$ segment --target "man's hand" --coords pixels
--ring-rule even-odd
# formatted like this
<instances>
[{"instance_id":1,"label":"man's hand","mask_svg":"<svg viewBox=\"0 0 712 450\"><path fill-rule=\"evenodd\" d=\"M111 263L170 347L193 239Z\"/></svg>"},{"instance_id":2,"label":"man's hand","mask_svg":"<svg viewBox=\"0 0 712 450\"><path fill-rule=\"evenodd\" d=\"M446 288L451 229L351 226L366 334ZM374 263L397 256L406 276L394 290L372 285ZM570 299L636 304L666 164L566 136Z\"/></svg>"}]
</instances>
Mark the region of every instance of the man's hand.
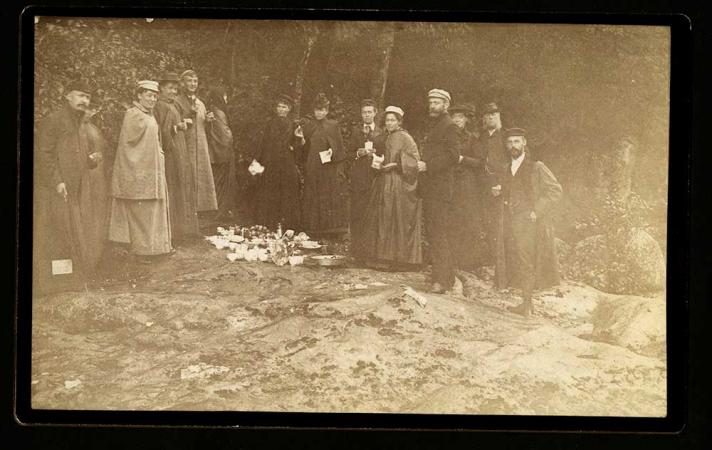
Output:
<instances>
[{"instance_id":1,"label":"man's hand","mask_svg":"<svg viewBox=\"0 0 712 450\"><path fill-rule=\"evenodd\" d=\"M491 192L494 197L496 197L500 195L501 193L501 185L496 185L491 188Z\"/></svg>"},{"instance_id":2,"label":"man's hand","mask_svg":"<svg viewBox=\"0 0 712 450\"><path fill-rule=\"evenodd\" d=\"M66 188L66 184L62 182L63 183L59 183L56 187L56 192L63 197L66 202L68 193Z\"/></svg>"},{"instance_id":3,"label":"man's hand","mask_svg":"<svg viewBox=\"0 0 712 450\"><path fill-rule=\"evenodd\" d=\"M100 152L96 152L89 154L89 158L92 163L96 164L100 163L103 159L103 154Z\"/></svg>"},{"instance_id":4,"label":"man's hand","mask_svg":"<svg viewBox=\"0 0 712 450\"><path fill-rule=\"evenodd\" d=\"M177 130L186 131L188 127L187 123L184 121L180 121L176 126L176 128Z\"/></svg>"},{"instance_id":5,"label":"man's hand","mask_svg":"<svg viewBox=\"0 0 712 450\"><path fill-rule=\"evenodd\" d=\"M423 161L419 161L418 160L417 165L418 172L423 172L427 171L427 164Z\"/></svg>"},{"instance_id":6,"label":"man's hand","mask_svg":"<svg viewBox=\"0 0 712 450\"><path fill-rule=\"evenodd\" d=\"M534 222L537 220L537 216L535 212L533 210L530 214L530 219L533 223Z\"/></svg>"},{"instance_id":7,"label":"man's hand","mask_svg":"<svg viewBox=\"0 0 712 450\"><path fill-rule=\"evenodd\" d=\"M358 158L363 157L369 154L370 152L370 151L364 148L359 148L356 153Z\"/></svg>"},{"instance_id":8,"label":"man's hand","mask_svg":"<svg viewBox=\"0 0 712 450\"><path fill-rule=\"evenodd\" d=\"M459 155L458 164L462 162L464 158L462 155Z\"/></svg>"}]
</instances>

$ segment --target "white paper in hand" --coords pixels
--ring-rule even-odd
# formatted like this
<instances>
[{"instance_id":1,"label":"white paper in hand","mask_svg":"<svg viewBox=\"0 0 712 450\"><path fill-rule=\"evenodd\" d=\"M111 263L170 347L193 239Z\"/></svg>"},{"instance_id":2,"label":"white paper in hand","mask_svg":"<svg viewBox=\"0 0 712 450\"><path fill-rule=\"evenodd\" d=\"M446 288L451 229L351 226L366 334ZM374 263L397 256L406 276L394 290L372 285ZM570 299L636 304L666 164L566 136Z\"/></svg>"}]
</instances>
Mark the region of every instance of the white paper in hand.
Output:
<instances>
[{"instance_id":1,"label":"white paper in hand","mask_svg":"<svg viewBox=\"0 0 712 450\"><path fill-rule=\"evenodd\" d=\"M260 174L264 172L265 168L258 162L254 159L251 163L248 168L248 172L252 175Z\"/></svg>"},{"instance_id":2,"label":"white paper in hand","mask_svg":"<svg viewBox=\"0 0 712 450\"><path fill-rule=\"evenodd\" d=\"M327 149L329 150L319 152L320 160L321 158L321 163L324 164L330 162L332 157L333 152L331 148Z\"/></svg>"},{"instance_id":3,"label":"white paper in hand","mask_svg":"<svg viewBox=\"0 0 712 450\"><path fill-rule=\"evenodd\" d=\"M384 156L380 156L376 154L373 155L372 163L372 167L375 169L380 169L383 162L385 158Z\"/></svg>"}]
</instances>

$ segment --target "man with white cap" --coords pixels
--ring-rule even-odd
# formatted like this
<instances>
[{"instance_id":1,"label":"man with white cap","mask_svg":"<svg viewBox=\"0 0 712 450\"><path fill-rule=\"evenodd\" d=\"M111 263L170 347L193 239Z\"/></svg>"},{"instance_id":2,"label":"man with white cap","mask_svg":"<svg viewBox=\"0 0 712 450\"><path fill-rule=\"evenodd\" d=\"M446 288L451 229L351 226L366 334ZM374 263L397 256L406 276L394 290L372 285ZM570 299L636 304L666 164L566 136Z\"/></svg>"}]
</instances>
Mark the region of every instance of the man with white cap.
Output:
<instances>
[{"instance_id":1,"label":"man with white cap","mask_svg":"<svg viewBox=\"0 0 712 450\"><path fill-rule=\"evenodd\" d=\"M451 289L456 284L455 270L450 231L454 182L454 169L460 158L462 142L458 134L458 127L452 120L447 111L451 101L450 93L441 89L433 89L428 93L430 122L429 130L421 148L421 159L418 163L419 179L418 192L423 201L423 209L428 247L432 264L432 291L438 293L442 293Z\"/></svg>"},{"instance_id":2,"label":"man with white cap","mask_svg":"<svg viewBox=\"0 0 712 450\"><path fill-rule=\"evenodd\" d=\"M136 255L147 256L165 254L172 251L168 198L165 175L165 162L160 140L159 126L153 114L153 109L157 101L159 89L156 81L144 80L139 82L136 94L137 100L126 112L120 133L114 166L111 191L112 199L109 233L109 239L115 242L129 244L131 252Z\"/></svg>"}]
</instances>

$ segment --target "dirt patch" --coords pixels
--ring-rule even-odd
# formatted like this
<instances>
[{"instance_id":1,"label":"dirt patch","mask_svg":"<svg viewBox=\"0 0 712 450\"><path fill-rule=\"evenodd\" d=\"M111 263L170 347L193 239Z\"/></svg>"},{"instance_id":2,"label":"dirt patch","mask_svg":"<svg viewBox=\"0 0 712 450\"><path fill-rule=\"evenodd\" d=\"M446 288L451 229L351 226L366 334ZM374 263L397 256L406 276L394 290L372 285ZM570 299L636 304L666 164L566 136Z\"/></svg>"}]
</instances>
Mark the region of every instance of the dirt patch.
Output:
<instances>
[{"instance_id":1,"label":"dirt patch","mask_svg":"<svg viewBox=\"0 0 712 450\"><path fill-rule=\"evenodd\" d=\"M87 290L38 298L33 301L32 406L37 408L173 410L341 411L356 412L440 412L469 414L664 415L666 404L666 370L664 354L645 346L656 345L660 340L643 341L665 309L631 307L618 317L638 317L631 330L618 333L621 321L602 321L599 316L616 308L596 307L600 302L616 300L587 286L567 282L555 290L536 293L534 317L527 319L508 313L505 307L519 302L515 291L497 291L491 287L491 274L460 274L467 295L464 299L426 293L427 275L419 272L379 272L361 268L323 269L227 261L224 254L200 242L150 266L134 267L117 258L114 278L107 277ZM406 285L427 297L425 308L403 294ZM603 327L594 326L594 316L613 335L627 340L601 339Z\"/></svg>"}]
</instances>

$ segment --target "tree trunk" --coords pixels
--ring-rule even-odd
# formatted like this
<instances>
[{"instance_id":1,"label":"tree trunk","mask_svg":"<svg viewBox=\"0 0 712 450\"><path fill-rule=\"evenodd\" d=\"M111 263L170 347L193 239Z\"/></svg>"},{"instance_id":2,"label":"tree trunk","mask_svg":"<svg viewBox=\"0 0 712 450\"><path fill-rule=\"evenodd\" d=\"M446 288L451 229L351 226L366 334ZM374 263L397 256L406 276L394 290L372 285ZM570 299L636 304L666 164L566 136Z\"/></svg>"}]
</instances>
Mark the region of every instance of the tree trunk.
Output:
<instances>
[{"instance_id":1,"label":"tree trunk","mask_svg":"<svg viewBox=\"0 0 712 450\"><path fill-rule=\"evenodd\" d=\"M294 115L298 118L300 114L302 93L304 78L311 53L318 38L319 30L315 29L314 31L308 30L309 36L308 35L307 45L300 63L294 85L294 98L295 102L294 109Z\"/></svg>"},{"instance_id":2,"label":"tree trunk","mask_svg":"<svg viewBox=\"0 0 712 450\"><path fill-rule=\"evenodd\" d=\"M386 29L379 35L377 46L380 58L379 65L371 85L371 96L376 101L379 110L383 110L384 106L384 97L387 84L388 72L395 36L395 30L393 24L388 24Z\"/></svg>"}]
</instances>

